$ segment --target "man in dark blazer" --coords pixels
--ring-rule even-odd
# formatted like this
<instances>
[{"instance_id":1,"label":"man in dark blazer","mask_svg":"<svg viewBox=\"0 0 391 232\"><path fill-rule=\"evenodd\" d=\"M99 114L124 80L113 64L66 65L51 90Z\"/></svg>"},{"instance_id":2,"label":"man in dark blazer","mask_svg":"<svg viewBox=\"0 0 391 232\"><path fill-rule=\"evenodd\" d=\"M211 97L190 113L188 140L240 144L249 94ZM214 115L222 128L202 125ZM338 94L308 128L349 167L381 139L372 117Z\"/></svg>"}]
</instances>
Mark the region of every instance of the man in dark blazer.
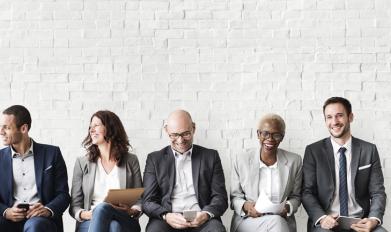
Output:
<instances>
[{"instance_id":1,"label":"man in dark blazer","mask_svg":"<svg viewBox=\"0 0 391 232\"><path fill-rule=\"evenodd\" d=\"M195 231L208 231L221 232L226 231L220 220L220 216L224 213L228 206L224 175L220 159L217 151L199 146L193 144L193 137L195 130L195 125L192 121L190 114L182 110L178 110L171 113L165 126L165 130L170 138L171 145L148 155L144 175L143 211L150 217L146 230L147 232L164 231ZM186 215L186 210L197 211L194 219L190 218Z\"/></svg>"},{"instance_id":2,"label":"man in dark blazer","mask_svg":"<svg viewBox=\"0 0 391 232\"><path fill-rule=\"evenodd\" d=\"M347 99L339 97L332 97L327 100L323 107L323 111L326 125L331 137L321 140L306 147L303 164L303 185L302 202L309 216L308 225L308 231L341 231L338 222L338 216L345 216L362 218L361 220L349 227L355 231L387 231L381 226L383 219L386 202L386 197L384 185L384 180L381 168L381 163L377 149L375 145L351 136L350 124L353 120L353 116L350 103Z\"/></svg>"},{"instance_id":3,"label":"man in dark blazer","mask_svg":"<svg viewBox=\"0 0 391 232\"><path fill-rule=\"evenodd\" d=\"M14 105L3 111L1 122L0 134L4 143L7 147L0 150L0 168L1 172L0 179L0 231L63 231L62 215L68 206L70 200L67 177L67 172L65 164L59 148L54 146L36 143L29 137L28 133L31 126L31 117L29 112L24 106Z\"/></svg>"}]
</instances>

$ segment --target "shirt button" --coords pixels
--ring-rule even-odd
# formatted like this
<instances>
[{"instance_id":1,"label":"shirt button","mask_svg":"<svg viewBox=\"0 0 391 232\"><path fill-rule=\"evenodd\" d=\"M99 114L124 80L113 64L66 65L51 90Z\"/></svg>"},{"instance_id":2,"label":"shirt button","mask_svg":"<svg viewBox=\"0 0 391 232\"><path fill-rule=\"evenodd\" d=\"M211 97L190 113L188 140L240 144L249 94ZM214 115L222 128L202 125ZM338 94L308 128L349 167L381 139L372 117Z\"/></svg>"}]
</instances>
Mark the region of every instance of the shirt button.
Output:
<instances>
[{"instance_id":1,"label":"shirt button","mask_svg":"<svg viewBox=\"0 0 391 232\"><path fill-rule=\"evenodd\" d=\"M24 162L24 159L22 159L22 162Z\"/></svg>"},{"instance_id":2,"label":"shirt button","mask_svg":"<svg viewBox=\"0 0 391 232\"><path fill-rule=\"evenodd\" d=\"M27 188L24 188L24 190L27 190Z\"/></svg>"},{"instance_id":3,"label":"shirt button","mask_svg":"<svg viewBox=\"0 0 391 232\"><path fill-rule=\"evenodd\" d=\"M23 176L25 176L25 173L22 173Z\"/></svg>"}]
</instances>

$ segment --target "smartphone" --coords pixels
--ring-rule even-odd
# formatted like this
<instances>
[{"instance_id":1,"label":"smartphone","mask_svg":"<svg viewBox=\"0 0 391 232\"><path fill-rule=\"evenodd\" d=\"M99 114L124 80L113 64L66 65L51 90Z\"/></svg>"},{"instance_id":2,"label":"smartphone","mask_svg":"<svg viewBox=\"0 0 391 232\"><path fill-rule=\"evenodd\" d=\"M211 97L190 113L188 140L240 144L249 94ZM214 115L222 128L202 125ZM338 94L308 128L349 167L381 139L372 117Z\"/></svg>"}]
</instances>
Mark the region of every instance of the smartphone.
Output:
<instances>
[{"instance_id":1,"label":"smartphone","mask_svg":"<svg viewBox=\"0 0 391 232\"><path fill-rule=\"evenodd\" d=\"M25 209L25 211L28 211L30 206L28 203L19 203L17 206L17 208Z\"/></svg>"},{"instance_id":2,"label":"smartphone","mask_svg":"<svg viewBox=\"0 0 391 232\"><path fill-rule=\"evenodd\" d=\"M186 220L186 221L190 222L194 220L197 214L197 211L193 210L184 210L183 213L183 215Z\"/></svg>"},{"instance_id":3,"label":"smartphone","mask_svg":"<svg viewBox=\"0 0 391 232\"><path fill-rule=\"evenodd\" d=\"M339 216L338 220L337 218L338 225L338 229L345 230L350 230L351 225L357 223L361 220L361 218L347 217L343 216Z\"/></svg>"}]
</instances>

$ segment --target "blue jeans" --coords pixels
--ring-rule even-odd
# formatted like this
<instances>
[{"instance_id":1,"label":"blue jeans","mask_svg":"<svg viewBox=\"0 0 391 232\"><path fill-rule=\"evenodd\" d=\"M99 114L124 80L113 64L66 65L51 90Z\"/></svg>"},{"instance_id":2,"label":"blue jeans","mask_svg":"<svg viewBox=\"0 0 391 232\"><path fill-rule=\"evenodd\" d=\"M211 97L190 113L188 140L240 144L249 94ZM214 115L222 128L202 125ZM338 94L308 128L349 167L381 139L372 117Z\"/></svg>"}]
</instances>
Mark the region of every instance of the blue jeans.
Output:
<instances>
[{"instance_id":1,"label":"blue jeans","mask_svg":"<svg viewBox=\"0 0 391 232\"><path fill-rule=\"evenodd\" d=\"M132 218L125 212L118 210L114 208L109 204L105 203L101 203L93 210L92 219L89 221L85 221L80 224L78 230L80 232L88 232L86 231L95 232L140 232L140 226L138 220Z\"/></svg>"},{"instance_id":2,"label":"blue jeans","mask_svg":"<svg viewBox=\"0 0 391 232\"><path fill-rule=\"evenodd\" d=\"M19 232L23 231L27 232L31 232L48 231L53 232L57 231L57 229L56 225L53 220L43 217L33 217L29 219L18 222L14 222L7 220L2 217L0 217L0 231L8 231Z\"/></svg>"}]
</instances>

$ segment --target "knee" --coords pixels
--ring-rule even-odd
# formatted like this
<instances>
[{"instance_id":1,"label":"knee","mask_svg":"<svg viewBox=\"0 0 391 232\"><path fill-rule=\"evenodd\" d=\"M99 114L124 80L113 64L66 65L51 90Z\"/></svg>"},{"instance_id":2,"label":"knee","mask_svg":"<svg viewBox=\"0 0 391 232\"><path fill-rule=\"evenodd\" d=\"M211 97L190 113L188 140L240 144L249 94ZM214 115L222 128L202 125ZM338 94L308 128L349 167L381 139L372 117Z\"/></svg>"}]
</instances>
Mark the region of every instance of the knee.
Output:
<instances>
[{"instance_id":1,"label":"knee","mask_svg":"<svg viewBox=\"0 0 391 232\"><path fill-rule=\"evenodd\" d=\"M103 202L99 204L94 208L93 213L93 214L98 213L103 213L108 211L113 208L112 207L110 204Z\"/></svg>"},{"instance_id":2,"label":"knee","mask_svg":"<svg viewBox=\"0 0 391 232\"><path fill-rule=\"evenodd\" d=\"M171 229L171 228L165 221L157 219L150 219L146 227L145 231L148 232L155 232L166 231L170 231Z\"/></svg>"},{"instance_id":3,"label":"knee","mask_svg":"<svg viewBox=\"0 0 391 232\"><path fill-rule=\"evenodd\" d=\"M40 217L35 217L28 219L24 225L24 231L28 232L41 231L46 231L44 230L51 231L56 231L56 227L55 224L48 219Z\"/></svg>"},{"instance_id":4,"label":"knee","mask_svg":"<svg viewBox=\"0 0 391 232\"><path fill-rule=\"evenodd\" d=\"M213 219L206 222L207 223L206 226L200 231L205 232L203 231L207 232L211 231L216 232L226 232L226 228L224 226L220 221L216 219Z\"/></svg>"},{"instance_id":5,"label":"knee","mask_svg":"<svg viewBox=\"0 0 391 232\"><path fill-rule=\"evenodd\" d=\"M270 224L271 222L273 227L274 226L281 229L281 231L284 231L289 229L287 221L282 217L278 215L272 215L268 216L269 218Z\"/></svg>"},{"instance_id":6,"label":"knee","mask_svg":"<svg viewBox=\"0 0 391 232\"><path fill-rule=\"evenodd\" d=\"M112 220L110 223L110 231L112 232L121 231L121 226L119 222L115 220Z\"/></svg>"}]
</instances>

